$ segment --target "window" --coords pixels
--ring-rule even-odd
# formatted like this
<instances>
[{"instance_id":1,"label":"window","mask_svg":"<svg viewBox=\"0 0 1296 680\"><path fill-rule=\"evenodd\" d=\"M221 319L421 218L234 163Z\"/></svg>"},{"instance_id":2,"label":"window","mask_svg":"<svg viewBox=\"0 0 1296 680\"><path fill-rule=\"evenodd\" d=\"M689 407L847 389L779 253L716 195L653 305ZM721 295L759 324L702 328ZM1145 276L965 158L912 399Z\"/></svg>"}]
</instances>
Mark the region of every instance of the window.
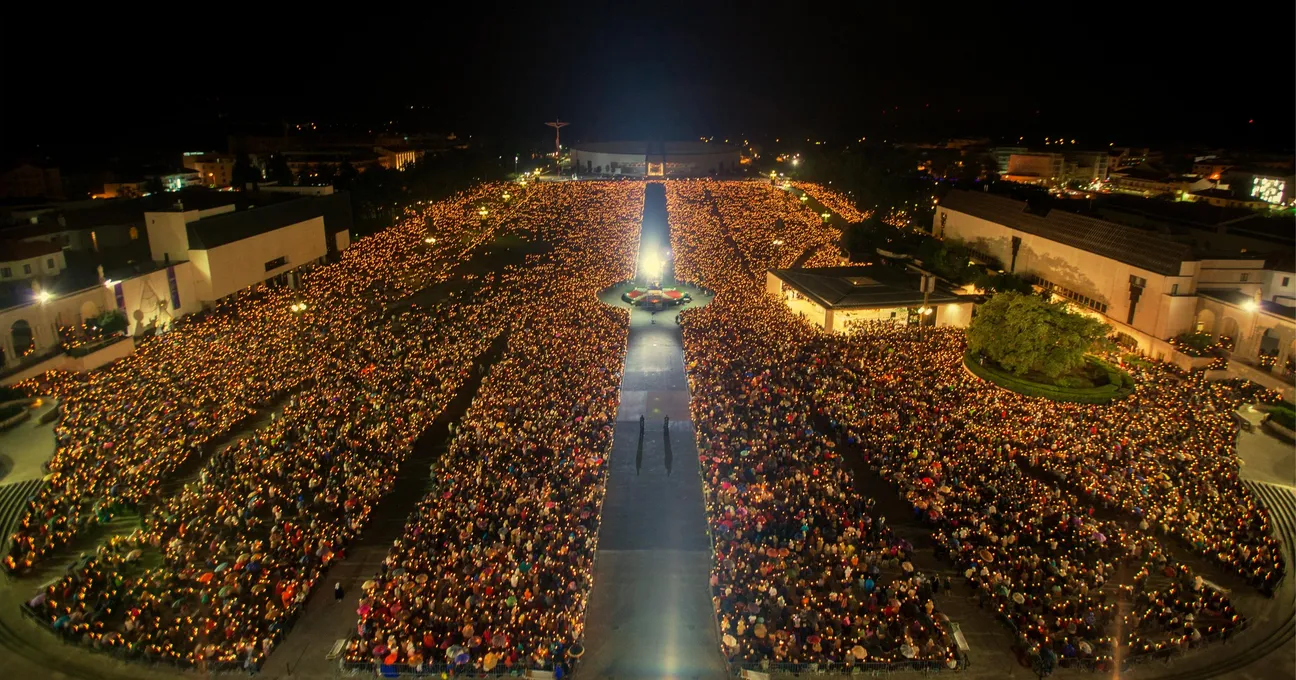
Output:
<instances>
[{"instance_id":1,"label":"window","mask_svg":"<svg viewBox=\"0 0 1296 680\"><path fill-rule=\"evenodd\" d=\"M1178 294L1179 288L1179 284L1171 284L1170 294L1173 296Z\"/></svg>"},{"instance_id":2,"label":"window","mask_svg":"<svg viewBox=\"0 0 1296 680\"><path fill-rule=\"evenodd\" d=\"M139 233L136 227L132 226L129 230L129 238L132 240L137 240L139 237Z\"/></svg>"},{"instance_id":3,"label":"window","mask_svg":"<svg viewBox=\"0 0 1296 680\"><path fill-rule=\"evenodd\" d=\"M281 256L265 263L265 271L268 272L287 264L287 260L286 256Z\"/></svg>"},{"instance_id":4,"label":"window","mask_svg":"<svg viewBox=\"0 0 1296 680\"><path fill-rule=\"evenodd\" d=\"M1244 273L1240 274L1240 282L1248 282L1250 277L1250 273Z\"/></svg>"},{"instance_id":5,"label":"window","mask_svg":"<svg viewBox=\"0 0 1296 680\"><path fill-rule=\"evenodd\" d=\"M1281 285L1284 287L1288 286L1290 283L1290 277L1284 277L1283 276Z\"/></svg>"},{"instance_id":6,"label":"window","mask_svg":"<svg viewBox=\"0 0 1296 680\"><path fill-rule=\"evenodd\" d=\"M5 268L0 268L0 278L11 278L12 274L11 268L7 267L3 267Z\"/></svg>"},{"instance_id":7,"label":"window","mask_svg":"<svg viewBox=\"0 0 1296 680\"><path fill-rule=\"evenodd\" d=\"M55 264L55 260L52 258L47 258L47 269L52 270L56 268Z\"/></svg>"},{"instance_id":8,"label":"window","mask_svg":"<svg viewBox=\"0 0 1296 680\"><path fill-rule=\"evenodd\" d=\"M30 275L32 272L31 265L29 264L24 264L23 266L25 275Z\"/></svg>"}]
</instances>

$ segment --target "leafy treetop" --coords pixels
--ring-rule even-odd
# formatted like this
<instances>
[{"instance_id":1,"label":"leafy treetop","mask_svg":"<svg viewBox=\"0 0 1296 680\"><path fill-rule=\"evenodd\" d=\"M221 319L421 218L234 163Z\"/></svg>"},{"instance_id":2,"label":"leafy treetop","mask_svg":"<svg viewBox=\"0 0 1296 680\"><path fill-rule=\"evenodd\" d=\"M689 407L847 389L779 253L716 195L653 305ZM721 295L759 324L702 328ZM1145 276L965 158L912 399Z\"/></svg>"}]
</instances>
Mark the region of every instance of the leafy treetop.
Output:
<instances>
[{"instance_id":1,"label":"leafy treetop","mask_svg":"<svg viewBox=\"0 0 1296 680\"><path fill-rule=\"evenodd\" d=\"M1012 292L1000 292L979 308L967 332L968 345L972 352L982 354L1002 367L1018 375L1037 372L1053 380L1082 366L1085 354L1093 350L1111 330L1108 325L1088 315L1072 312L1064 302L1050 302L1039 296Z\"/></svg>"}]
</instances>

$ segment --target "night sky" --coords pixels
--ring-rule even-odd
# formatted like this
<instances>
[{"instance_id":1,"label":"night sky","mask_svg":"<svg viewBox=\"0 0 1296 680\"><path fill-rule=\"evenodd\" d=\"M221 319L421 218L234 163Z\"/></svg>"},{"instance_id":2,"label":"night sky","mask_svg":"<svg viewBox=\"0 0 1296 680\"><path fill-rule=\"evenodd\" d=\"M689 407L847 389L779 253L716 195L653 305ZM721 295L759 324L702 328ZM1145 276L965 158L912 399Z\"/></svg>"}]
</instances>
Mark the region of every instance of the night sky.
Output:
<instances>
[{"instance_id":1,"label":"night sky","mask_svg":"<svg viewBox=\"0 0 1296 680\"><path fill-rule=\"evenodd\" d=\"M159 145L178 148L223 146L224 133L315 120L374 126L393 118L399 126L542 142L551 133L541 123L558 117L573 122L563 133L568 139L739 137L807 137L844 142L861 136L915 140L974 135L1041 144L1044 136L1077 138L1081 146L1211 144L1282 150L1293 146L1293 2L1196 13L1150 3L1143 14L1112 4L1034 3L1011 8L908 1L888 10L861 0L839 8L797 3L558 3L510 9L507 3L475 3L465 8L355 14L369 4L301 5L298 15L268 15L250 5L228 4L166 15L122 11L88 17L31 17L32 30L10 31L3 45L3 151Z\"/></svg>"}]
</instances>

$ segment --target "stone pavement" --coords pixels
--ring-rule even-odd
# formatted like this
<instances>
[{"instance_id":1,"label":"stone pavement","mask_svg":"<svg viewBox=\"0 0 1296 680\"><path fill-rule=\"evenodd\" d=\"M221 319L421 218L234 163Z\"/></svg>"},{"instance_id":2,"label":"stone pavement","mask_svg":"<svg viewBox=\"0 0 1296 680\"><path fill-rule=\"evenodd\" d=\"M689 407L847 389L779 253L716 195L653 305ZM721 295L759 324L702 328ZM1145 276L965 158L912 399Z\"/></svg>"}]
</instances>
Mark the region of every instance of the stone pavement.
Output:
<instances>
[{"instance_id":1,"label":"stone pavement","mask_svg":"<svg viewBox=\"0 0 1296 680\"><path fill-rule=\"evenodd\" d=\"M724 674L708 588L711 558L693 432L688 409L689 394L683 368L682 339L674 311L657 313L655 325L650 311L631 311L631 328L602 520L594 583L586 623L586 652L577 673L583 680L633 678L722 678ZM640 414L645 417L642 449L640 453ZM667 415L670 419L669 430L662 428Z\"/></svg>"},{"instance_id":2,"label":"stone pavement","mask_svg":"<svg viewBox=\"0 0 1296 680\"><path fill-rule=\"evenodd\" d=\"M725 677L709 591L711 556L683 360L682 335L677 322L678 310L653 312L633 309L620 400L601 523L596 567L585 627L585 653L575 674L582 680L618 680L624 678L669 678L708 679ZM647 186L641 252L663 252L669 243L664 194L659 184ZM609 304L626 307L618 298L622 288L614 288L600 296ZM691 288L697 306L710 301ZM663 273L668 286L672 278L668 262Z\"/></svg>"},{"instance_id":3,"label":"stone pavement","mask_svg":"<svg viewBox=\"0 0 1296 680\"><path fill-rule=\"evenodd\" d=\"M1256 410L1250 405L1245 405L1238 410L1238 415L1253 425L1251 431L1243 430L1239 433L1237 444L1238 454L1243 463L1239 472L1240 476L1245 479L1296 488L1296 447L1274 436L1261 426L1260 422L1265 413Z\"/></svg>"},{"instance_id":4,"label":"stone pavement","mask_svg":"<svg viewBox=\"0 0 1296 680\"><path fill-rule=\"evenodd\" d=\"M42 478L46 474L41 466L51 458L55 448L54 421L40 425L40 419L46 414L57 407L56 399L44 398L40 406L34 409L31 418L0 434L0 483L7 484Z\"/></svg>"}]
</instances>

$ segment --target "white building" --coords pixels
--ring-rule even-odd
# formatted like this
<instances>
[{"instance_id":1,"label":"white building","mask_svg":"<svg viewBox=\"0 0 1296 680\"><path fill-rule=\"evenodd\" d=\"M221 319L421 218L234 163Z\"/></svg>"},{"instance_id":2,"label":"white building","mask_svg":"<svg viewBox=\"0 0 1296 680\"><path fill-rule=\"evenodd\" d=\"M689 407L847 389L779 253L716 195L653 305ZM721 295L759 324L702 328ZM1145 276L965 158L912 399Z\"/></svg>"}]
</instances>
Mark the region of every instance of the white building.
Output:
<instances>
[{"instance_id":1,"label":"white building","mask_svg":"<svg viewBox=\"0 0 1296 680\"><path fill-rule=\"evenodd\" d=\"M66 358L58 355L60 327L75 327L114 308L126 313L128 335L134 337L167 331L175 320L211 306L224 297L265 282L296 287L300 269L322 262L330 253L343 250L349 245L350 205L346 193L327 196L307 196L237 212L232 204L204 210L177 209L143 213L152 265L123 274L111 271L98 285L62 294L34 292L27 302L0 311L0 345L9 382L47 370L65 368ZM94 368L98 362L75 364Z\"/></svg>"},{"instance_id":2,"label":"white building","mask_svg":"<svg viewBox=\"0 0 1296 680\"><path fill-rule=\"evenodd\" d=\"M572 169L578 175L618 175L638 177L651 176L674 177L695 177L737 172L740 165L740 149L729 145L703 142L660 142L623 141L613 142L576 144L571 147Z\"/></svg>"},{"instance_id":3,"label":"white building","mask_svg":"<svg viewBox=\"0 0 1296 680\"><path fill-rule=\"evenodd\" d=\"M27 242L23 241L0 242L0 283L13 281L37 279L56 276L66 268L66 262L62 247L52 242L40 241Z\"/></svg>"},{"instance_id":4,"label":"white building","mask_svg":"<svg viewBox=\"0 0 1296 680\"><path fill-rule=\"evenodd\" d=\"M983 258L1030 280L1035 285L1096 314L1147 355L1167 359L1173 351L1167 341L1180 334L1199 330L1235 340L1234 358L1259 364L1262 353L1277 350L1275 372L1281 375L1296 346L1296 277L1287 266L1248 255L1208 258L1198 257L1190 246L1158 233L1058 210L1032 211L1026 203L986 193L954 191L940 201L934 216L933 235L960 241Z\"/></svg>"},{"instance_id":5,"label":"white building","mask_svg":"<svg viewBox=\"0 0 1296 680\"><path fill-rule=\"evenodd\" d=\"M829 332L849 332L855 324L880 322L904 325L925 325L965 327L970 323L973 301L939 286L924 296L922 289L923 274L913 271L902 271L883 266L862 266L783 269L767 270L767 292L785 301L792 312Z\"/></svg>"}]
</instances>

